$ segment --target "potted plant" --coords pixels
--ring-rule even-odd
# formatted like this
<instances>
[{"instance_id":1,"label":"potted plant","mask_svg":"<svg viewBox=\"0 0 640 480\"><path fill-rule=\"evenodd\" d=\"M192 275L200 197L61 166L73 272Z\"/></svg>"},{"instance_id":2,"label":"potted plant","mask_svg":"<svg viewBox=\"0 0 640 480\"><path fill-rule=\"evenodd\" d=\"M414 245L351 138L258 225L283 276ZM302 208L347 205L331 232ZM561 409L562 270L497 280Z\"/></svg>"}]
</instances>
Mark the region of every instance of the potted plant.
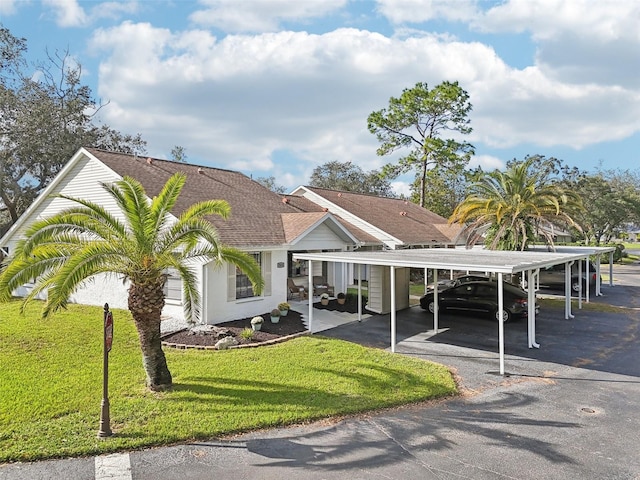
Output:
<instances>
[{"instance_id":1,"label":"potted plant","mask_svg":"<svg viewBox=\"0 0 640 480\"><path fill-rule=\"evenodd\" d=\"M264 320L262 316L256 316L252 318L251 322L252 330L257 331L261 330L262 325L264 322Z\"/></svg>"},{"instance_id":2,"label":"potted plant","mask_svg":"<svg viewBox=\"0 0 640 480\"><path fill-rule=\"evenodd\" d=\"M338 304L343 305L344 305L346 300L346 295L343 293L341 292L336 296Z\"/></svg>"},{"instance_id":3,"label":"potted plant","mask_svg":"<svg viewBox=\"0 0 640 480\"><path fill-rule=\"evenodd\" d=\"M278 310L277 308L272 310L270 316L272 324L273 323L278 323L280 319L281 314L279 308Z\"/></svg>"},{"instance_id":4,"label":"potted plant","mask_svg":"<svg viewBox=\"0 0 640 480\"><path fill-rule=\"evenodd\" d=\"M328 305L329 301L329 294L327 293L322 293L320 297L321 304L324 305Z\"/></svg>"},{"instance_id":5,"label":"potted plant","mask_svg":"<svg viewBox=\"0 0 640 480\"><path fill-rule=\"evenodd\" d=\"M290 304L286 302L282 302L278 304L278 308L282 317L287 315L289 310L290 310Z\"/></svg>"}]
</instances>

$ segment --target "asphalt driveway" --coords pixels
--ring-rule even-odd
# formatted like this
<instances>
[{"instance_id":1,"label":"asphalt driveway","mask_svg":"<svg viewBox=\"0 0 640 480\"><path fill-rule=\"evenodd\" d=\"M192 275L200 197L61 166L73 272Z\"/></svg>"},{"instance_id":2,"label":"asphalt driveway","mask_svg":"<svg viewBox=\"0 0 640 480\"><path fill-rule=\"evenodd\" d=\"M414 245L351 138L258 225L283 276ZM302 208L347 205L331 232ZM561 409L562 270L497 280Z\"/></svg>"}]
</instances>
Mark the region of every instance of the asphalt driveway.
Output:
<instances>
[{"instance_id":1,"label":"asphalt driveway","mask_svg":"<svg viewBox=\"0 0 640 480\"><path fill-rule=\"evenodd\" d=\"M492 320L442 316L438 335L428 331L432 318L418 307L398 314L398 352L450 365L457 374L465 394L457 398L355 417L248 434L229 439L134 452L128 455L130 477L110 477L141 479L199 479L222 478L245 479L506 479L640 479L640 266L615 267L616 287L602 286L605 296L592 300L625 307L625 312L607 313L575 310L575 319L565 321L562 310L542 310L537 323L539 349L527 349L526 322L509 323L505 328L506 376L498 375L497 324ZM0 479L35 478L101 478L91 458L0 467ZM321 333L381 348L390 347L389 316L376 316Z\"/></svg>"}]
</instances>

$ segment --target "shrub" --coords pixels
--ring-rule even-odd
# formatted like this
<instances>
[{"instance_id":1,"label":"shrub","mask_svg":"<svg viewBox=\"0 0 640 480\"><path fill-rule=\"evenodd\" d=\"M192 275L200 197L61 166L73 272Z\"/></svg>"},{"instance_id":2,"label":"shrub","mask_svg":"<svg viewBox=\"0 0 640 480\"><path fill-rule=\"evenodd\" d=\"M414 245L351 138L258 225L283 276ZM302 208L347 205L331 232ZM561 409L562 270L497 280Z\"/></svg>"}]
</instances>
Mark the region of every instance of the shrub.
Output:
<instances>
[{"instance_id":1,"label":"shrub","mask_svg":"<svg viewBox=\"0 0 640 480\"><path fill-rule=\"evenodd\" d=\"M253 338L254 332L251 328L247 328L243 329L240 335L243 339L250 340Z\"/></svg>"},{"instance_id":2,"label":"shrub","mask_svg":"<svg viewBox=\"0 0 640 480\"><path fill-rule=\"evenodd\" d=\"M289 303L285 302L282 302L278 304L278 309L281 310L289 310L291 307Z\"/></svg>"},{"instance_id":3,"label":"shrub","mask_svg":"<svg viewBox=\"0 0 640 480\"><path fill-rule=\"evenodd\" d=\"M280 317L281 315L280 310L276 308L271 311L271 316L274 317Z\"/></svg>"}]
</instances>

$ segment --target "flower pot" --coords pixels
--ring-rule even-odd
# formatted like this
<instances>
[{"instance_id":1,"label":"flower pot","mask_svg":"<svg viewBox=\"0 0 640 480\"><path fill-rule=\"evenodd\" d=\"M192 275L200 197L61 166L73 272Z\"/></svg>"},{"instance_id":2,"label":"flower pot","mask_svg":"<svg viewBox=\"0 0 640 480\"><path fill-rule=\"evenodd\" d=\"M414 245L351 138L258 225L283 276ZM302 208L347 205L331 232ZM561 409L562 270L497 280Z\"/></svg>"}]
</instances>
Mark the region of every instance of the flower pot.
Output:
<instances>
[{"instance_id":1,"label":"flower pot","mask_svg":"<svg viewBox=\"0 0 640 480\"><path fill-rule=\"evenodd\" d=\"M287 309L285 310L280 310L281 316L287 316L289 310Z\"/></svg>"},{"instance_id":2,"label":"flower pot","mask_svg":"<svg viewBox=\"0 0 640 480\"><path fill-rule=\"evenodd\" d=\"M344 305L346 300L346 298L337 298L337 303L341 305Z\"/></svg>"},{"instance_id":3,"label":"flower pot","mask_svg":"<svg viewBox=\"0 0 640 480\"><path fill-rule=\"evenodd\" d=\"M261 322L256 324L252 324L252 329L255 331L260 331L262 326Z\"/></svg>"},{"instance_id":4,"label":"flower pot","mask_svg":"<svg viewBox=\"0 0 640 480\"><path fill-rule=\"evenodd\" d=\"M324 306L328 305L329 301L329 299L322 298L321 301L321 305L326 305Z\"/></svg>"},{"instance_id":5,"label":"flower pot","mask_svg":"<svg viewBox=\"0 0 640 480\"><path fill-rule=\"evenodd\" d=\"M271 316L270 319L271 317L271 322L274 323L279 323L280 317L281 316Z\"/></svg>"}]
</instances>

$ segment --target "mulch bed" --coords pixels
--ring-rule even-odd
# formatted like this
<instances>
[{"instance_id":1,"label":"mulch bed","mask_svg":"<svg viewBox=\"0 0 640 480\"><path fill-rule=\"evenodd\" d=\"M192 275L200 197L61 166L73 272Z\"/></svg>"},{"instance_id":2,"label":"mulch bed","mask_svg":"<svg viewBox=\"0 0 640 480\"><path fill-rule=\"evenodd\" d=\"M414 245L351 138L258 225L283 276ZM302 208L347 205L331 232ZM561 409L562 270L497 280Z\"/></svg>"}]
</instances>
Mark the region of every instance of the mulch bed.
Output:
<instances>
[{"instance_id":1,"label":"mulch bed","mask_svg":"<svg viewBox=\"0 0 640 480\"><path fill-rule=\"evenodd\" d=\"M233 336L240 346L258 346L262 344L270 344L297 334L302 334L307 332L300 313L291 309L286 316L281 316L278 323L270 323L270 311L261 315L265 320L260 331L255 331L251 339L245 339L240 335L243 330L251 327L251 317L241 319L218 324L214 327L224 328L228 330L228 335ZM221 337L211 334L195 334L187 329L165 335L162 340L165 346L180 348L213 348ZM316 309L353 313L357 313L357 297L349 295L345 304L339 304L336 299L330 299L328 305L322 305L319 301L313 305ZM367 300L362 300L364 305Z\"/></svg>"},{"instance_id":2,"label":"mulch bed","mask_svg":"<svg viewBox=\"0 0 640 480\"><path fill-rule=\"evenodd\" d=\"M217 327L228 329L230 335L234 337L239 345L258 345L266 342L270 343L291 335L303 333L307 331L305 326L302 321L301 313L290 310L286 316L281 316L278 323L272 323L270 319L270 312L261 315L265 320L260 331L255 331L251 339L245 339L240 335L243 330L247 328L251 328L251 317L218 324L214 325ZM195 347L212 347L217 343L220 338L215 335L205 334L195 334L187 330L182 330L177 332L169 334L163 337L163 343L167 346L186 348L184 346Z\"/></svg>"},{"instance_id":3,"label":"mulch bed","mask_svg":"<svg viewBox=\"0 0 640 480\"><path fill-rule=\"evenodd\" d=\"M349 295L346 300L344 304L339 304L336 299L330 299L328 305L322 305L319 301L313 304L314 308L325 310L342 312L353 313L357 313L358 311L357 296L353 296ZM366 303L366 298L363 297L363 301L362 303L364 312L364 306Z\"/></svg>"}]
</instances>

